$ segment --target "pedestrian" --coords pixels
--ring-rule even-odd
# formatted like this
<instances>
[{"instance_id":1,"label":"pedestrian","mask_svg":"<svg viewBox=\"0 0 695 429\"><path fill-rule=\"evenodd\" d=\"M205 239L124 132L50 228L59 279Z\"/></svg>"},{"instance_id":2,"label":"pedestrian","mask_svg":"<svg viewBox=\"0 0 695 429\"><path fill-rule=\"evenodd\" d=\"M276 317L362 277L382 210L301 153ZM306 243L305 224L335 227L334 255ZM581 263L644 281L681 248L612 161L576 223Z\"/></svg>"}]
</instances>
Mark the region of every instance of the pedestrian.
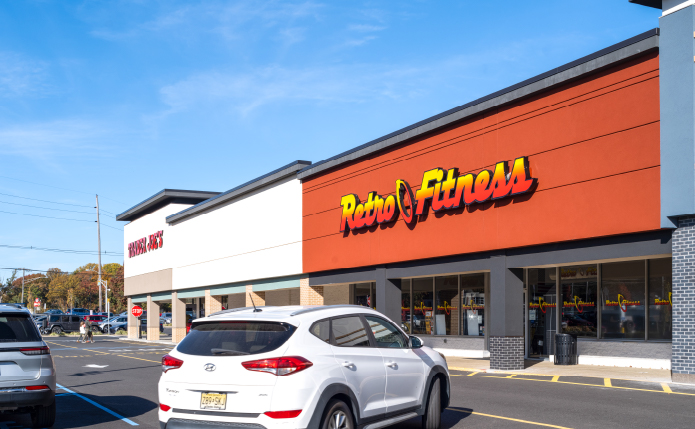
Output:
<instances>
[{"instance_id":1,"label":"pedestrian","mask_svg":"<svg viewBox=\"0 0 695 429\"><path fill-rule=\"evenodd\" d=\"M85 323L83 320L80 324L80 336L77 342L84 342L86 335L86 328Z\"/></svg>"},{"instance_id":2,"label":"pedestrian","mask_svg":"<svg viewBox=\"0 0 695 429\"><path fill-rule=\"evenodd\" d=\"M91 320L87 319L85 322L86 336L85 341L88 342L94 342L93 331L93 323Z\"/></svg>"}]
</instances>

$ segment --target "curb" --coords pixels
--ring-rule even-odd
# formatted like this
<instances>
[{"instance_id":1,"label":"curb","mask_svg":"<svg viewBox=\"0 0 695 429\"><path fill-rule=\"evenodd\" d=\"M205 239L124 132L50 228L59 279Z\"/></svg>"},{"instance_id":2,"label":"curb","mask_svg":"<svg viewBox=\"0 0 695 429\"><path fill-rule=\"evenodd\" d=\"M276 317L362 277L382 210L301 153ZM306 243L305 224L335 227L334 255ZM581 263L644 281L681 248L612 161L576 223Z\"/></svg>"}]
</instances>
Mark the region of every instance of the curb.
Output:
<instances>
[{"instance_id":1,"label":"curb","mask_svg":"<svg viewBox=\"0 0 695 429\"><path fill-rule=\"evenodd\" d=\"M155 344L175 345L177 344L171 341L155 340L134 339L125 337L119 338L119 340L120 340L137 342Z\"/></svg>"}]
</instances>

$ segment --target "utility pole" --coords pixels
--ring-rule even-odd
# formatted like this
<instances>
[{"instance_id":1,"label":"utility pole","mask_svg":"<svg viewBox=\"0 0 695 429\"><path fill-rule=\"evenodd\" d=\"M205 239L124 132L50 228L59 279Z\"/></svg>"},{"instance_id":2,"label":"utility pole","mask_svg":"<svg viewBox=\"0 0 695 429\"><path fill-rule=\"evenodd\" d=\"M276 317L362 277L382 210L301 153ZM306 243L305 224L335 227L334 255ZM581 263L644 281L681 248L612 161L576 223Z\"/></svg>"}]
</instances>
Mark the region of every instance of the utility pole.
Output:
<instances>
[{"instance_id":1,"label":"utility pole","mask_svg":"<svg viewBox=\"0 0 695 429\"><path fill-rule=\"evenodd\" d=\"M101 256L100 233L100 227L99 208L98 193L96 196L96 206L97 222L98 244L98 277L99 299L99 313L103 312L102 311L102 296L101 265Z\"/></svg>"},{"instance_id":2,"label":"utility pole","mask_svg":"<svg viewBox=\"0 0 695 429\"><path fill-rule=\"evenodd\" d=\"M22 277L22 291L20 304L23 304L24 300L24 292L25 270L23 267L22 272L23 272Z\"/></svg>"}]
</instances>

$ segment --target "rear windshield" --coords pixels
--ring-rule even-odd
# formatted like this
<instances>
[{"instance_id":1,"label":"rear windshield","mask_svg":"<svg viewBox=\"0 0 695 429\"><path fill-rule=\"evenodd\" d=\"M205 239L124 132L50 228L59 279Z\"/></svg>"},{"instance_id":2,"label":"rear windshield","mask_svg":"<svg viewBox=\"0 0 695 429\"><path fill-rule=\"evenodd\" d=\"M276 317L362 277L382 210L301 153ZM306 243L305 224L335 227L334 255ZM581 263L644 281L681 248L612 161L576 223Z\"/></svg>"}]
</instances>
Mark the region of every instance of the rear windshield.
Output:
<instances>
[{"instance_id":1,"label":"rear windshield","mask_svg":"<svg viewBox=\"0 0 695 429\"><path fill-rule=\"evenodd\" d=\"M0 342L37 342L42 340L34 324L31 320L29 316L23 315L5 315L0 317Z\"/></svg>"},{"instance_id":2,"label":"rear windshield","mask_svg":"<svg viewBox=\"0 0 695 429\"><path fill-rule=\"evenodd\" d=\"M295 327L289 324L273 322L241 322L206 322L193 325L189 333L177 347L178 351L186 354L202 356L236 356L260 354L275 350L285 343L295 331Z\"/></svg>"}]
</instances>

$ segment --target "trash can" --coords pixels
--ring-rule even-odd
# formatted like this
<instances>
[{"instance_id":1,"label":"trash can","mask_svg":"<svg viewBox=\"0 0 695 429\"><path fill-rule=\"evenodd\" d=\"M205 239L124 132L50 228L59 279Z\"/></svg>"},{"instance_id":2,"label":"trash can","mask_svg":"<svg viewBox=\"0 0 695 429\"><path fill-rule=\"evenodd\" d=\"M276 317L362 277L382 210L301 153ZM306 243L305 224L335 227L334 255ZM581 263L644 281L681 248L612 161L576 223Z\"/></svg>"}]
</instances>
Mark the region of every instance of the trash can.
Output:
<instances>
[{"instance_id":1,"label":"trash can","mask_svg":"<svg viewBox=\"0 0 695 429\"><path fill-rule=\"evenodd\" d=\"M575 365L578 363L577 354L577 336L573 334L556 334L555 337L556 344L554 361L555 365Z\"/></svg>"}]
</instances>

